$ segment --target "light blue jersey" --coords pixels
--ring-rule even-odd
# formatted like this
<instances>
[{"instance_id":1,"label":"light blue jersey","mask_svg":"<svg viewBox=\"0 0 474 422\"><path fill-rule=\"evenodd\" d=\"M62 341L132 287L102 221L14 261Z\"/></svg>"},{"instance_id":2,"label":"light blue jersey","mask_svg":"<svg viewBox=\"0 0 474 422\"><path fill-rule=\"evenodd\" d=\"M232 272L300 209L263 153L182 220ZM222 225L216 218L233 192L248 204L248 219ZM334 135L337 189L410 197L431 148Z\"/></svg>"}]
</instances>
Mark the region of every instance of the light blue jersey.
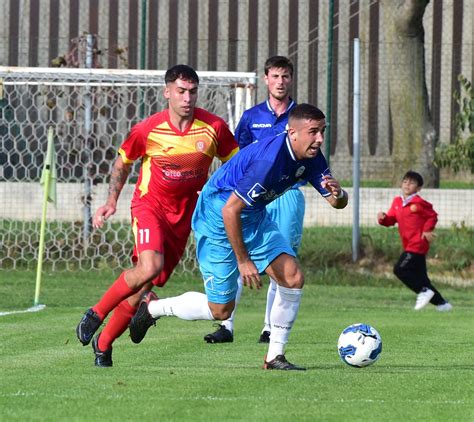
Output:
<instances>
[{"instance_id":1,"label":"light blue jersey","mask_svg":"<svg viewBox=\"0 0 474 422\"><path fill-rule=\"evenodd\" d=\"M321 186L323 176L328 174L327 163L321 151L315 158L299 160L294 155L287 133L284 132L276 136L251 144L242 150L215 172L205 185L200 195L193 216L192 225L196 238L198 262L205 281L206 292L211 302L220 303L227 303L235 298L238 273L236 259L226 233L222 216L222 209L233 191L246 205L241 214L242 232L244 242L249 253L259 272L263 273L268 265L281 253L286 253L295 257L295 253L288 240L283 237L275 223L270 220L266 206L289 190L297 182L308 181L324 196L330 196L329 192Z\"/></svg>"}]
</instances>

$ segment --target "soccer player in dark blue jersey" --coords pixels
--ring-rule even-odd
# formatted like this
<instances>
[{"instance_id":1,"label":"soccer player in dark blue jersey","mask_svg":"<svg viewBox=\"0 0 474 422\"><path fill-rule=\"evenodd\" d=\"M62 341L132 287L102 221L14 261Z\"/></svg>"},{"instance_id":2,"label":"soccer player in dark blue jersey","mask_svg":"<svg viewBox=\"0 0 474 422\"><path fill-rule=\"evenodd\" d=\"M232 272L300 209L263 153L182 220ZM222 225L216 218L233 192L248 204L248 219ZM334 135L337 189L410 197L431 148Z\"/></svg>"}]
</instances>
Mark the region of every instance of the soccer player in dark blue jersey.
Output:
<instances>
[{"instance_id":1,"label":"soccer player in dark blue jersey","mask_svg":"<svg viewBox=\"0 0 474 422\"><path fill-rule=\"evenodd\" d=\"M344 208L349 200L347 194L330 172L325 159L320 149L324 139L325 115L317 108L308 104L300 104L290 112L288 131L249 146L245 148L214 173L204 187L195 210L192 223L196 238L197 255L206 293L188 292L180 296L154 300L151 294L144 294L137 312L130 323L130 335L139 343L144 337L149 327L161 316L175 316L187 320L223 320L231 316L235 303L238 276L249 287L258 288L262 285L260 275L265 272L277 282L277 291L271 315L271 336L268 351L264 360L264 369L287 370L300 370L305 369L286 361L285 347L299 309L304 281L304 276L295 258L295 253L274 222L270 220L266 206L280 196L298 182L307 181L335 208Z\"/></svg>"},{"instance_id":2,"label":"soccer player in dark blue jersey","mask_svg":"<svg viewBox=\"0 0 474 422\"><path fill-rule=\"evenodd\" d=\"M285 56L272 56L266 60L264 67L264 80L268 90L268 98L263 102L245 111L240 120L235 132L235 136L241 150L252 143L281 133L287 129L288 117L291 110L296 104L290 96L294 69L292 62ZM305 197L300 189L300 184L296 184L284 194L267 206L270 219L276 223L280 231L290 244L296 254L297 253L302 239L305 208ZM242 292L243 283L239 277L236 299L236 307L230 318L216 325L218 330L203 337L209 343L221 343L232 342L234 337L234 317ZM259 343L270 343L270 316L275 297L277 286L276 282L270 277L267 295L264 325L259 338Z\"/></svg>"}]
</instances>

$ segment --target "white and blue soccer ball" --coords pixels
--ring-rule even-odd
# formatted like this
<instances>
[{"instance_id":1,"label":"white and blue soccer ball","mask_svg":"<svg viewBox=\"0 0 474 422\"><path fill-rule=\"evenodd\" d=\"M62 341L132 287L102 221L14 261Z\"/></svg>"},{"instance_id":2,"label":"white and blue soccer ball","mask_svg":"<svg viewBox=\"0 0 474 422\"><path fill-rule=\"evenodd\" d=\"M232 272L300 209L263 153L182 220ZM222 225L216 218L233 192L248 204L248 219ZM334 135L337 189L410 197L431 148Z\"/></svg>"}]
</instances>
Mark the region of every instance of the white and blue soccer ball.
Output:
<instances>
[{"instance_id":1,"label":"white and blue soccer ball","mask_svg":"<svg viewBox=\"0 0 474 422\"><path fill-rule=\"evenodd\" d=\"M382 351L382 340L380 335L375 328L367 324L358 323L349 326L344 329L339 337L337 346L339 355L343 362L354 367L364 367L372 364L379 359Z\"/></svg>"}]
</instances>

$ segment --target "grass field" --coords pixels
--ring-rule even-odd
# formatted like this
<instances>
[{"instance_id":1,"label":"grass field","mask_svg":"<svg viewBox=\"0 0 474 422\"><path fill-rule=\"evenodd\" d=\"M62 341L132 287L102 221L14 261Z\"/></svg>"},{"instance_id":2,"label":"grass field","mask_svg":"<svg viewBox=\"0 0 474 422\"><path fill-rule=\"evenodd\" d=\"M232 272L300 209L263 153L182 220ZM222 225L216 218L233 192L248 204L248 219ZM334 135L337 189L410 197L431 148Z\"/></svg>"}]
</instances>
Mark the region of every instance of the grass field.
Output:
<instances>
[{"instance_id":1,"label":"grass field","mask_svg":"<svg viewBox=\"0 0 474 422\"><path fill-rule=\"evenodd\" d=\"M236 334L234 344L209 345L201 338L213 328L209 321L187 322L172 318L162 318L140 345L133 345L125 334L115 343L113 368L95 368L90 346L82 347L75 337L75 327L85 309L96 301L111 281L111 274L85 273L44 274L41 302L47 305L44 311L0 316L0 421L56 420L79 421L139 420L146 421L220 421L224 420L267 421L338 421L347 419L361 421L474 421L474 383L473 348L474 288L439 287L455 308L451 313L440 313L429 307L419 312L413 312L414 294L392 281L367 278L365 286L325 284L308 273L301 309L287 349L288 359L309 368L305 373L285 373L260 370L266 347L257 343L264 312L265 292L245 291L236 321ZM337 338L344 327L354 322L366 322L376 327L384 340L381 359L369 368L353 369L340 361L336 349ZM31 272L2 271L0 275L0 312L24 309L32 305L35 275ZM200 291L201 283L197 280L174 278L160 293L163 297L191 289Z\"/></svg>"}]
</instances>

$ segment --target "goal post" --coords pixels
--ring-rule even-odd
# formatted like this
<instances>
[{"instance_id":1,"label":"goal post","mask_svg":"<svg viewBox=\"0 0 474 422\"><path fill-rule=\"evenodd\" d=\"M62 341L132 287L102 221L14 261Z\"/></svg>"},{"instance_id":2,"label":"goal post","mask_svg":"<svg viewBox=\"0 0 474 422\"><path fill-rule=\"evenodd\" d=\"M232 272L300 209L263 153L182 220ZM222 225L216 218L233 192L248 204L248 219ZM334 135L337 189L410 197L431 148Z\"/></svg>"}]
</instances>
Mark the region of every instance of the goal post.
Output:
<instances>
[{"instance_id":1,"label":"goal post","mask_svg":"<svg viewBox=\"0 0 474 422\"><path fill-rule=\"evenodd\" d=\"M129 218L129 206L138 172L138 164L134 167L121 195L117 212L103 230L91 231L90 214L104 202L107 195L108 177L119 146L126 137L132 125L146 117L168 107L163 92L165 71L137 70L0 67L0 190L4 203L0 210L0 269L34 269L36 265L42 197L39 183L47 144L47 129L54 127L57 164L57 205L48 209L45 242L45 265L54 270L120 268L130 264L132 242ZM248 72L197 72L200 80L197 105L223 118L233 133L243 111L255 103L256 74ZM195 271L193 245L189 245L178 271Z\"/></svg>"}]
</instances>

